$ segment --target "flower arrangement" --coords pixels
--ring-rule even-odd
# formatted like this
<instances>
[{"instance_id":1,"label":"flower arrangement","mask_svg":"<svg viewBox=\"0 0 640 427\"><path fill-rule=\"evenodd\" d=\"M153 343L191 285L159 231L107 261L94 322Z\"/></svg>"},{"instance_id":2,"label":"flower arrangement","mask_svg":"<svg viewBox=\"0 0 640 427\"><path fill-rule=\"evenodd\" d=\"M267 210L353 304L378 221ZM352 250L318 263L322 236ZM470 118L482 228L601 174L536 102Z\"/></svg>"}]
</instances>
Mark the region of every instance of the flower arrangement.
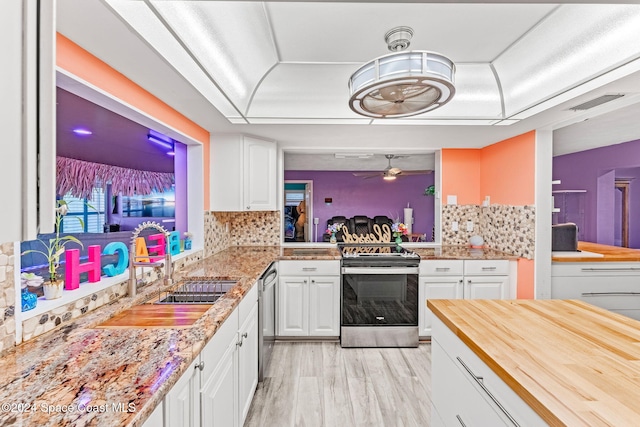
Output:
<instances>
[{"instance_id":1,"label":"flower arrangement","mask_svg":"<svg viewBox=\"0 0 640 427\"><path fill-rule=\"evenodd\" d=\"M60 256L64 253L66 245L71 242L76 243L83 247L82 242L73 236L60 236L60 231L63 218L68 213L68 206L66 201L62 200L58 200L56 209L55 232L55 238L49 240L48 244L39 238L38 241L44 246L44 250L40 250L32 249L24 251L21 255L29 253L37 253L41 254L48 260L49 283L55 284L59 282L57 271L60 263ZM73 217L78 220L84 229L84 223L80 217Z\"/></svg>"},{"instance_id":2,"label":"flower arrangement","mask_svg":"<svg viewBox=\"0 0 640 427\"><path fill-rule=\"evenodd\" d=\"M192 240L193 236L193 233L186 231L188 232L184 232L185 239L190 240Z\"/></svg>"},{"instance_id":3,"label":"flower arrangement","mask_svg":"<svg viewBox=\"0 0 640 427\"><path fill-rule=\"evenodd\" d=\"M391 227L392 232L394 237L400 237L404 235L408 234L408 230L407 226L403 223L398 221L399 222L394 222Z\"/></svg>"},{"instance_id":4,"label":"flower arrangement","mask_svg":"<svg viewBox=\"0 0 640 427\"><path fill-rule=\"evenodd\" d=\"M330 225L329 225L326 231L326 233L333 234L337 233L342 227L343 225L343 223L335 223Z\"/></svg>"}]
</instances>

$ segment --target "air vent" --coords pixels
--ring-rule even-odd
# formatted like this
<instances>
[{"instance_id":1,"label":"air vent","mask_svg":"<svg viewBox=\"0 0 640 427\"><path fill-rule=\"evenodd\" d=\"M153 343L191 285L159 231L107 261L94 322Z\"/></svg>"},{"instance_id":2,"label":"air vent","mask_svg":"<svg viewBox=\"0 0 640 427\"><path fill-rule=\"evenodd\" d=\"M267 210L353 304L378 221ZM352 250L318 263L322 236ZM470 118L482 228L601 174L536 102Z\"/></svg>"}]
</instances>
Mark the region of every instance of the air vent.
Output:
<instances>
[{"instance_id":1,"label":"air vent","mask_svg":"<svg viewBox=\"0 0 640 427\"><path fill-rule=\"evenodd\" d=\"M336 159L367 159L373 157L373 153L335 153L334 155Z\"/></svg>"},{"instance_id":2,"label":"air vent","mask_svg":"<svg viewBox=\"0 0 640 427\"><path fill-rule=\"evenodd\" d=\"M568 110L578 111L582 111L587 110L622 97L626 95L622 94L610 94L608 95L604 95L578 105L568 108Z\"/></svg>"}]
</instances>

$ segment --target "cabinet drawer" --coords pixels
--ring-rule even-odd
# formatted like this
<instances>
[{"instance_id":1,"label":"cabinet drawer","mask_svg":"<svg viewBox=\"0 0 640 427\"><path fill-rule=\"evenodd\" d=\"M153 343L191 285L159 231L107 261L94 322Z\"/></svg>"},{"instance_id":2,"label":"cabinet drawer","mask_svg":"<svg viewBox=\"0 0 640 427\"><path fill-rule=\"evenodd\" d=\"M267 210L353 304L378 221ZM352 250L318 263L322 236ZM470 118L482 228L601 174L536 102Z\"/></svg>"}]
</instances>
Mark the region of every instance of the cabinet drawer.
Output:
<instances>
[{"instance_id":1,"label":"cabinet drawer","mask_svg":"<svg viewBox=\"0 0 640 427\"><path fill-rule=\"evenodd\" d=\"M485 402L497 415L501 422L496 424L485 423L479 418L474 418L472 422L467 422L466 426L515 425L531 427L548 426L546 422L485 363L438 318L434 316L432 339L432 382L433 386L432 395L435 404L437 394L435 381L441 368L438 364L442 362L442 354L439 358L435 353L442 351L450 364L454 365L456 369ZM439 413L447 425L459 425L454 423L448 423L442 411L438 408ZM473 415L467 412L462 412L468 417ZM446 385L446 375L441 381ZM437 350L436 344L441 348ZM474 375L478 381L474 380Z\"/></svg>"},{"instance_id":2,"label":"cabinet drawer","mask_svg":"<svg viewBox=\"0 0 640 427\"><path fill-rule=\"evenodd\" d=\"M459 276L463 274L463 260L425 260L420 262L420 269L419 274L422 276L426 275L429 276L450 276L454 275Z\"/></svg>"},{"instance_id":3,"label":"cabinet drawer","mask_svg":"<svg viewBox=\"0 0 640 427\"><path fill-rule=\"evenodd\" d=\"M464 263L464 274L467 275L507 275L509 274L509 260L466 260Z\"/></svg>"},{"instance_id":4,"label":"cabinet drawer","mask_svg":"<svg viewBox=\"0 0 640 427\"><path fill-rule=\"evenodd\" d=\"M634 262L609 262L587 263L563 263L552 263L552 276L570 276L599 277L610 276L614 277L621 276L636 276L640 277L640 263Z\"/></svg>"},{"instance_id":5,"label":"cabinet drawer","mask_svg":"<svg viewBox=\"0 0 640 427\"><path fill-rule=\"evenodd\" d=\"M279 261L278 267L280 275L296 276L331 275L340 275L340 260L306 261L291 261L285 260L283 261Z\"/></svg>"}]
</instances>

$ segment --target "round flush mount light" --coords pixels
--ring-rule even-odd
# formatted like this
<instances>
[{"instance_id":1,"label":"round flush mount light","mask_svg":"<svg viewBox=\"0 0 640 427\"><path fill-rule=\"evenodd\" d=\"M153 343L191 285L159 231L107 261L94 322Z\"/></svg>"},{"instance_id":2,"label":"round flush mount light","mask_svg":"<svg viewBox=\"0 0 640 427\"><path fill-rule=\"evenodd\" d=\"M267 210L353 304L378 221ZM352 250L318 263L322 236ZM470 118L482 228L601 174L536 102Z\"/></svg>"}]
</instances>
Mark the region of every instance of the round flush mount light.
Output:
<instances>
[{"instance_id":1,"label":"round flush mount light","mask_svg":"<svg viewBox=\"0 0 640 427\"><path fill-rule=\"evenodd\" d=\"M349 105L354 112L371 118L398 118L416 115L439 108L451 100L455 93L454 75L456 66L450 59L438 53L426 51L401 51L409 46L413 31L410 27L397 27L384 34L389 50L395 52L377 58L363 65L349 79L350 98Z\"/></svg>"}]
</instances>

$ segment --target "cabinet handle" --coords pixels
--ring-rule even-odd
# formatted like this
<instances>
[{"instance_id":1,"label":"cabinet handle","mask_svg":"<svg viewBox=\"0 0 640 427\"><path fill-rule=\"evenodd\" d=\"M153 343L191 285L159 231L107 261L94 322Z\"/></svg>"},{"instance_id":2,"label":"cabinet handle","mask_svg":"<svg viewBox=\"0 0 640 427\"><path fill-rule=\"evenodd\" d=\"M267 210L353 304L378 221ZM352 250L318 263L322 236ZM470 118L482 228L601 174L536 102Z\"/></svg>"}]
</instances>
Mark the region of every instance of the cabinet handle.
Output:
<instances>
[{"instance_id":1,"label":"cabinet handle","mask_svg":"<svg viewBox=\"0 0 640 427\"><path fill-rule=\"evenodd\" d=\"M303 266L302 271L316 271L317 269L317 267L304 267Z\"/></svg>"},{"instance_id":2,"label":"cabinet handle","mask_svg":"<svg viewBox=\"0 0 640 427\"><path fill-rule=\"evenodd\" d=\"M304 282L302 283L307 284L308 281L306 279L302 281Z\"/></svg>"},{"instance_id":3,"label":"cabinet handle","mask_svg":"<svg viewBox=\"0 0 640 427\"><path fill-rule=\"evenodd\" d=\"M466 424L465 424L460 416L461 415L456 415L456 418L462 427L466 427Z\"/></svg>"},{"instance_id":4,"label":"cabinet handle","mask_svg":"<svg viewBox=\"0 0 640 427\"><path fill-rule=\"evenodd\" d=\"M622 267L618 268L581 268L581 271L586 272L635 272L640 271L640 268L628 267Z\"/></svg>"},{"instance_id":5,"label":"cabinet handle","mask_svg":"<svg viewBox=\"0 0 640 427\"><path fill-rule=\"evenodd\" d=\"M203 361L201 361L201 362L195 365L194 368L195 369L197 370L198 369L201 371L203 371L205 366L205 362Z\"/></svg>"},{"instance_id":6,"label":"cabinet handle","mask_svg":"<svg viewBox=\"0 0 640 427\"><path fill-rule=\"evenodd\" d=\"M249 337L248 336L248 332L244 332L246 333L243 333L242 337L245 338Z\"/></svg>"},{"instance_id":7,"label":"cabinet handle","mask_svg":"<svg viewBox=\"0 0 640 427\"><path fill-rule=\"evenodd\" d=\"M311 283L314 284L315 282L314 278L313 280L312 278Z\"/></svg>"},{"instance_id":8,"label":"cabinet handle","mask_svg":"<svg viewBox=\"0 0 640 427\"><path fill-rule=\"evenodd\" d=\"M491 399L505 415L514 425L519 427L519 425L515 419L511 416L503 406L493 395L487 388L484 384L483 377L477 376L472 371L462 360L458 355L456 358L458 361L468 373L475 381L481 388Z\"/></svg>"},{"instance_id":9,"label":"cabinet handle","mask_svg":"<svg viewBox=\"0 0 640 427\"><path fill-rule=\"evenodd\" d=\"M246 209L249 210L250 210L250 206L247 206Z\"/></svg>"},{"instance_id":10,"label":"cabinet handle","mask_svg":"<svg viewBox=\"0 0 640 427\"><path fill-rule=\"evenodd\" d=\"M580 294L583 296L603 296L601 295L608 296L627 296L640 295L640 292L588 292Z\"/></svg>"},{"instance_id":11,"label":"cabinet handle","mask_svg":"<svg viewBox=\"0 0 640 427\"><path fill-rule=\"evenodd\" d=\"M243 341L242 340L236 343L237 348L238 347L241 347L243 345Z\"/></svg>"},{"instance_id":12,"label":"cabinet handle","mask_svg":"<svg viewBox=\"0 0 640 427\"><path fill-rule=\"evenodd\" d=\"M497 267L493 266L491 267L482 267L482 271L491 271L496 270Z\"/></svg>"},{"instance_id":13,"label":"cabinet handle","mask_svg":"<svg viewBox=\"0 0 640 427\"><path fill-rule=\"evenodd\" d=\"M439 267L435 268L435 271L448 271L451 269L448 267Z\"/></svg>"}]
</instances>

